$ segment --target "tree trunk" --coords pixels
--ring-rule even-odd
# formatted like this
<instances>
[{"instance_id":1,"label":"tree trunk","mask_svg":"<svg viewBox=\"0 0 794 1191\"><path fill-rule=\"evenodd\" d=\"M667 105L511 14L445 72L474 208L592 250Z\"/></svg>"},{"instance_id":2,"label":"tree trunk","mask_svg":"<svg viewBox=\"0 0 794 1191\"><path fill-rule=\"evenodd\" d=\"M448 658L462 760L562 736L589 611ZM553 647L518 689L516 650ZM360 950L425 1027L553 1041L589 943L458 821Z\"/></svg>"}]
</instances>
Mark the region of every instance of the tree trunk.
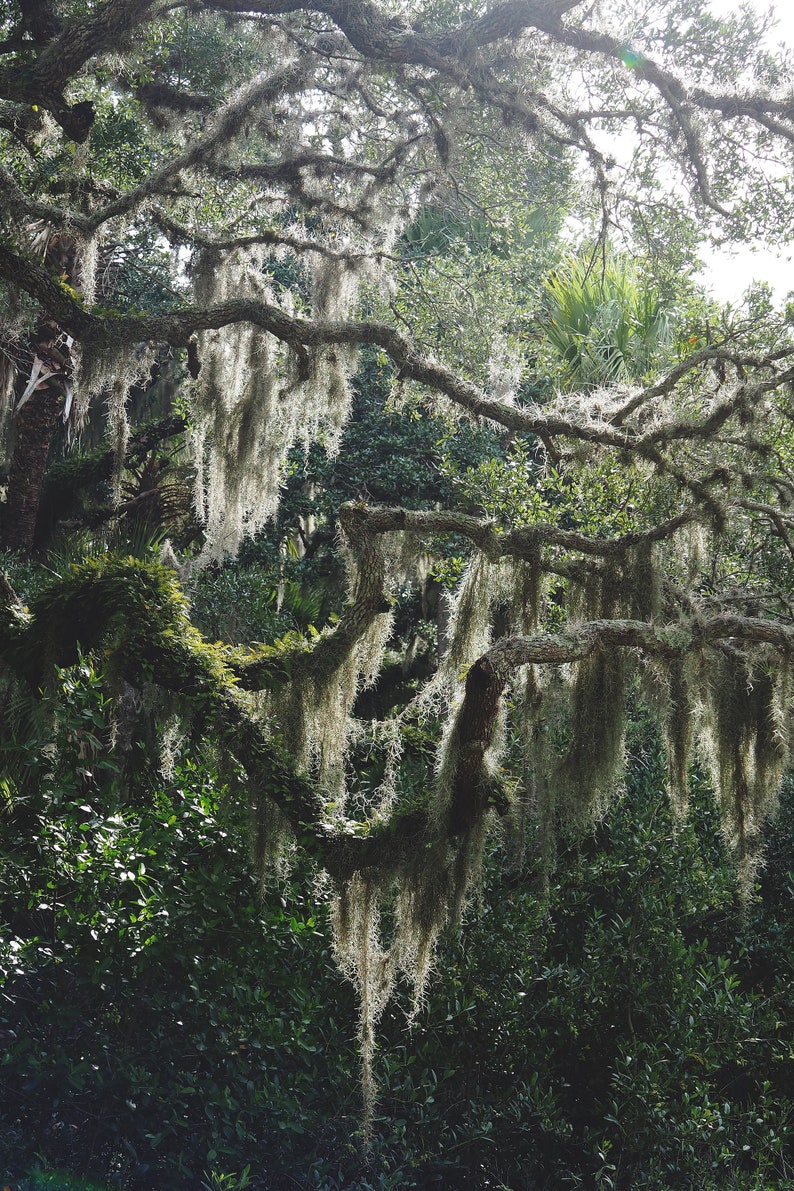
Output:
<instances>
[{"instance_id":1,"label":"tree trunk","mask_svg":"<svg viewBox=\"0 0 794 1191\"><path fill-rule=\"evenodd\" d=\"M71 341L52 319L46 318L39 322L29 340L26 355L32 362L29 376L20 375L17 387L17 408L14 418L14 444L10 462L7 495L2 521L2 546L28 556L33 550L37 518L44 478L59 418L63 412L72 366ZM44 240L44 264L69 283L73 284L77 251L73 239L44 231L36 237L40 245ZM43 378L35 383L38 374Z\"/></svg>"},{"instance_id":2,"label":"tree trunk","mask_svg":"<svg viewBox=\"0 0 794 1191\"><path fill-rule=\"evenodd\" d=\"M6 548L26 555L31 553L34 542L37 516L45 472L58 420L63 408L63 393L54 384L47 383L32 394L18 415L16 426L16 442L10 465L7 499L3 519L3 543Z\"/></svg>"}]
</instances>

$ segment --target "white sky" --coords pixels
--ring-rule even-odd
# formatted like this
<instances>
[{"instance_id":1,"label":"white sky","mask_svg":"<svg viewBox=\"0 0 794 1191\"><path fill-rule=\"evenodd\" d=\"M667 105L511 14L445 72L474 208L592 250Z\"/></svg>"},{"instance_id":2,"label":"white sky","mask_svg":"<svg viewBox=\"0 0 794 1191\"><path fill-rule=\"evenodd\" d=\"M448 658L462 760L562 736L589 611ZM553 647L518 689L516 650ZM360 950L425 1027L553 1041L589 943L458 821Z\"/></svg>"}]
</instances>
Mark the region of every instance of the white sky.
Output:
<instances>
[{"instance_id":1,"label":"white sky","mask_svg":"<svg viewBox=\"0 0 794 1191\"><path fill-rule=\"evenodd\" d=\"M761 247L754 252L749 246L731 252L710 250L703 252L704 266L702 276L719 300L737 302L752 281L766 281L771 285L778 299L782 299L794 289L794 229L788 229L785 238L789 242L776 249ZM777 24L770 36L772 47L782 42L794 48L794 5L791 0L770 0L769 4L758 0L751 0L750 6L760 11L774 10ZM739 0L710 0L710 6L714 12L721 15L739 9Z\"/></svg>"}]
</instances>

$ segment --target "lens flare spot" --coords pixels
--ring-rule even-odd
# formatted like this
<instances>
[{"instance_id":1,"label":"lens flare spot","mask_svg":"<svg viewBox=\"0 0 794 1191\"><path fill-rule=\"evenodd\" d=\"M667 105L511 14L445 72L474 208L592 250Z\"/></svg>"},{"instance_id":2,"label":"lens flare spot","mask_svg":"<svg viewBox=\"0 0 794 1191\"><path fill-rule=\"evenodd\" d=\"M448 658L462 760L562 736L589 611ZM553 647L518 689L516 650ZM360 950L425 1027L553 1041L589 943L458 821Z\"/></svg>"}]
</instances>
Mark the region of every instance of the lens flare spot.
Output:
<instances>
[{"instance_id":1,"label":"lens flare spot","mask_svg":"<svg viewBox=\"0 0 794 1191\"><path fill-rule=\"evenodd\" d=\"M629 47L623 47L620 51L620 57L622 62L630 69L637 69L644 62L644 56L639 52L634 50Z\"/></svg>"}]
</instances>

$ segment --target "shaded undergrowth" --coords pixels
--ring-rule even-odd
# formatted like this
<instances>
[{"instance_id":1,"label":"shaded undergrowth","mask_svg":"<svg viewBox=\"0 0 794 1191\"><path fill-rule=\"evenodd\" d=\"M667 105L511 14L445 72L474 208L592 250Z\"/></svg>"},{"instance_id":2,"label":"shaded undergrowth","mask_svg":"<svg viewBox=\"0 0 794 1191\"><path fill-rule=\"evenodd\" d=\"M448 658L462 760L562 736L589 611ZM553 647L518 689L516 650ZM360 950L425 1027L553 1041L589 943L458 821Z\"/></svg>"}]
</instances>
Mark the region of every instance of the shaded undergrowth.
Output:
<instances>
[{"instance_id":1,"label":"shaded undergrowth","mask_svg":"<svg viewBox=\"0 0 794 1191\"><path fill-rule=\"evenodd\" d=\"M652 748L633 757L627 793L592 834L562 847L547 890L530 848L523 867L505 871L494 857L487 863L482 897L470 906L463 929L442 946L425 1009L408 1029L409 989L383 1015L375 1064L379 1090L371 1149L361 1151L355 999L330 956L327 896L298 869L259 900L251 873L247 823L207 762L181 756L169 781L104 760L102 699L85 674L65 700L57 765L41 751L39 791L7 806L3 819L0 939L0 1172L13 1191L77 1187L275 1189L645 1187L788 1187L794 1175L790 1130L794 1079L788 1024L792 1016L792 796L789 790L767 840L768 861L746 911L739 910L733 869L719 838L704 779L695 776L690 820L675 826L666 807L661 756Z\"/></svg>"}]
</instances>

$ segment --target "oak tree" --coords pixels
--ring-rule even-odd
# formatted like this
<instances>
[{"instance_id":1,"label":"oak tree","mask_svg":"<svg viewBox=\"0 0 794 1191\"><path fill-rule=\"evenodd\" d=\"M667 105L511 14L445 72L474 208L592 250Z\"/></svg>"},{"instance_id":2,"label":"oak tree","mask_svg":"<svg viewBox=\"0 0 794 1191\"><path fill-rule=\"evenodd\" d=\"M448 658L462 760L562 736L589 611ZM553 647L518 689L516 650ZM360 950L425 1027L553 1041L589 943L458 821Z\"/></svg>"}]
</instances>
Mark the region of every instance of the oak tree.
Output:
<instances>
[{"instance_id":1,"label":"oak tree","mask_svg":"<svg viewBox=\"0 0 794 1191\"><path fill-rule=\"evenodd\" d=\"M521 497L487 509L378 507L360 499L337 510L350 596L337 622L317 636L241 648L208 644L194 628L174 570L103 554L64 571L25 607L6 582L0 616L7 722L82 650L99 650L114 688L158 687L193 738L213 747L253 806L260 864L297 845L328 875L336 893L336 955L360 991L364 1056L371 1055L374 1025L401 971L421 990L439 930L461 910L493 822L534 814L548 843L561 821L580 821L604 806L620 780L627 701L641 691L654 710L667 744L671 797L683 813L694 745L709 763L725 830L748 866L789 757L792 626L792 344L783 320L705 322L685 337L662 335L659 308L625 351L603 324L560 328L561 281L542 283L547 239L572 212L591 233L578 283L596 285L599 318L616 309L610 241L635 254L647 293L692 269L697 238L775 237L790 225L794 103L785 56L766 52L755 17L715 18L700 0L587 5L578 0L497 0L493 4L304 0L105 1L7 0L0 12L0 277L4 286L2 380L9 472L2 533L8 548L31 550L43 474L59 424L72 436L103 402L118 464L130 448L129 394L166 355L183 369L181 401L195 470L195 505L204 535L198 562L223 561L273 516L292 444L318 442L333 453L345 425L362 349L379 360L401 397L500 430ZM398 590L433 543L452 535L467 542L471 557L456 590L448 650L416 698L383 721L362 722L353 715L357 693L377 680ZM440 724L437 757L421 800L402 797L399 765L416 720ZM356 790L349 749L365 737L383 755L383 781L375 793ZM564 331L573 349L551 384L537 383ZM514 778L499 769L506 740L524 759Z\"/></svg>"}]
</instances>

